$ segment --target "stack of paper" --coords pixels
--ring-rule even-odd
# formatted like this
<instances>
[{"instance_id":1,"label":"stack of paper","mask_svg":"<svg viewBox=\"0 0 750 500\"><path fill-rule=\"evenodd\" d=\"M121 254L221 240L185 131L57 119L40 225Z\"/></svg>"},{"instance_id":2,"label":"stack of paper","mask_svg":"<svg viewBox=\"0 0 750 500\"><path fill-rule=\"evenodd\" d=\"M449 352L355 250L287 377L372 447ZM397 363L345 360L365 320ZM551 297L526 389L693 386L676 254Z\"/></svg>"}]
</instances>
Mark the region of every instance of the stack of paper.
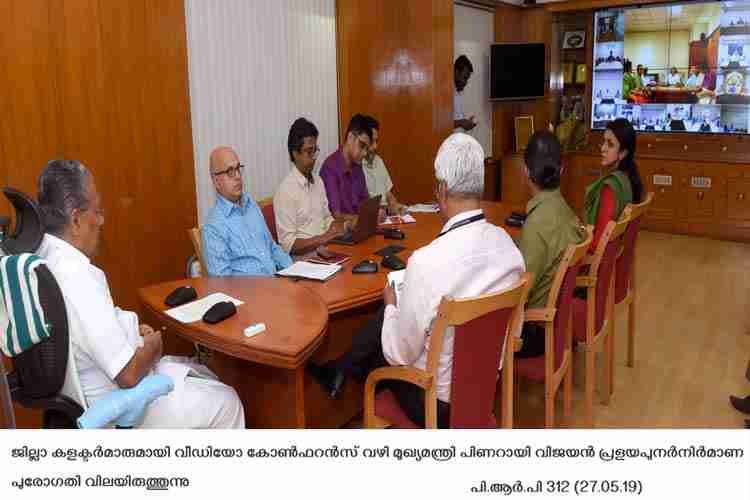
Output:
<instances>
[{"instance_id":1,"label":"stack of paper","mask_svg":"<svg viewBox=\"0 0 750 500\"><path fill-rule=\"evenodd\" d=\"M434 213L439 212L439 207L437 203L432 203L430 204L418 204L412 205L408 207L408 211L413 213L417 213L421 212L426 213Z\"/></svg>"},{"instance_id":2,"label":"stack of paper","mask_svg":"<svg viewBox=\"0 0 750 500\"><path fill-rule=\"evenodd\" d=\"M285 269L276 272L276 275L285 277L311 279L312 280L325 281L342 269L342 266L337 264L320 264L303 261L298 261Z\"/></svg>"}]
</instances>

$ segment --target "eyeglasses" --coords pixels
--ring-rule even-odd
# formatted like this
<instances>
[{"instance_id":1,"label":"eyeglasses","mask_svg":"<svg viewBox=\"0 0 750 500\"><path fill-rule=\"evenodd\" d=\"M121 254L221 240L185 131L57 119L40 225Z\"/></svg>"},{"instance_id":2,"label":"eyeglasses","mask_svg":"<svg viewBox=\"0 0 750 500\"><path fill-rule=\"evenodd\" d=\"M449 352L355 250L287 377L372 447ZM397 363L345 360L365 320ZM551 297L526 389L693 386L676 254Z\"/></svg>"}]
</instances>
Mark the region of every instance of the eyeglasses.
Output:
<instances>
[{"instance_id":1,"label":"eyeglasses","mask_svg":"<svg viewBox=\"0 0 750 500\"><path fill-rule=\"evenodd\" d=\"M238 177L236 176L240 175L245 166L241 164L237 164L236 166L230 167L222 171L212 173L213 176L217 177L222 175L226 175L231 178Z\"/></svg>"},{"instance_id":2,"label":"eyeglasses","mask_svg":"<svg viewBox=\"0 0 750 500\"><path fill-rule=\"evenodd\" d=\"M310 157L315 157L320 152L320 148L317 146L313 147L315 148L304 148L300 151Z\"/></svg>"},{"instance_id":3,"label":"eyeglasses","mask_svg":"<svg viewBox=\"0 0 750 500\"><path fill-rule=\"evenodd\" d=\"M367 150L370 148L371 144L370 142L364 140L360 137L357 137L357 142L359 146L360 149Z\"/></svg>"}]
</instances>

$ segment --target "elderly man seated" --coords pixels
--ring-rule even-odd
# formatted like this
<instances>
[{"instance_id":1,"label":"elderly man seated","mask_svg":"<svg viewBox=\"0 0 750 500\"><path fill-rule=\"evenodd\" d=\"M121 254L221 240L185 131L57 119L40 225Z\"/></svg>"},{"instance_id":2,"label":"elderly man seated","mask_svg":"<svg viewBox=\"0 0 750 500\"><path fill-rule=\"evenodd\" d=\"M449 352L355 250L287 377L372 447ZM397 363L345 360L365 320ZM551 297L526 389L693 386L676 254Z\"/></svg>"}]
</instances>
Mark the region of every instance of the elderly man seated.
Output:
<instances>
[{"instance_id":1,"label":"elderly man seated","mask_svg":"<svg viewBox=\"0 0 750 500\"><path fill-rule=\"evenodd\" d=\"M245 422L243 407L234 389L219 382L210 370L188 359L162 355L162 335L145 324L139 324L135 313L122 310L114 305L105 274L90 262L98 251L104 216L101 200L92 174L78 161L54 160L47 165L40 177L38 199L46 231L38 254L45 260L59 285L65 300L72 348L72 356L85 400L90 405L118 388L134 388L147 374L160 373L171 376L175 385L174 391L150 404L139 426L146 428L244 428Z\"/></svg>"},{"instance_id":2,"label":"elderly man seated","mask_svg":"<svg viewBox=\"0 0 750 500\"><path fill-rule=\"evenodd\" d=\"M291 265L293 259L273 239L260 209L256 202L244 192L242 173L244 168L235 152L229 147L218 147L210 154L210 172L216 192L216 201L203 228L203 250L208 269L208 274L212 276L231 276L241 275L272 276L275 272Z\"/></svg>"},{"instance_id":3,"label":"elderly man seated","mask_svg":"<svg viewBox=\"0 0 750 500\"><path fill-rule=\"evenodd\" d=\"M486 221L479 202L484 188L484 152L476 139L464 133L454 133L443 142L435 159L436 194L444 226L434 241L414 252L408 261L399 304L392 286L385 287L383 295L385 308L353 338L352 350L337 360L322 366L309 364L308 369L332 398L337 398L346 377L355 377L364 381L371 370L387 365L408 365L425 370L431 329L442 297L465 298L496 292L515 284L525 270L523 257L511 238L503 229ZM437 371L438 427L449 427L451 376L453 357L453 332L446 333ZM415 424L424 426L424 391L413 384L394 382L391 388L401 407Z\"/></svg>"}]
</instances>

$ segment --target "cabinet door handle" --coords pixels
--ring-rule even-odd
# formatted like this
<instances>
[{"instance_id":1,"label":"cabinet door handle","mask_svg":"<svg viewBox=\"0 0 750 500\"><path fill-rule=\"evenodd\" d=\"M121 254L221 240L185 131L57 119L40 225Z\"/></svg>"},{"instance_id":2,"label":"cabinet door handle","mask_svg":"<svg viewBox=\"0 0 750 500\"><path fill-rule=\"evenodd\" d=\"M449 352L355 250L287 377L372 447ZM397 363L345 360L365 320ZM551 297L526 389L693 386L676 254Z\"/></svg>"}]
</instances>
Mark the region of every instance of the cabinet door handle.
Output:
<instances>
[{"instance_id":1,"label":"cabinet door handle","mask_svg":"<svg viewBox=\"0 0 750 500\"><path fill-rule=\"evenodd\" d=\"M686 144L684 145L683 146L683 150L686 151L688 150L688 145Z\"/></svg>"},{"instance_id":2,"label":"cabinet door handle","mask_svg":"<svg viewBox=\"0 0 750 500\"><path fill-rule=\"evenodd\" d=\"M740 201L744 200L744 193L738 193L736 198L739 202Z\"/></svg>"},{"instance_id":3,"label":"cabinet door handle","mask_svg":"<svg viewBox=\"0 0 750 500\"><path fill-rule=\"evenodd\" d=\"M662 186L659 190L660 194L664 194L665 192L665 188L663 187Z\"/></svg>"},{"instance_id":4,"label":"cabinet door handle","mask_svg":"<svg viewBox=\"0 0 750 500\"><path fill-rule=\"evenodd\" d=\"M722 146L721 150L722 152L726 152L728 148L726 147L728 146Z\"/></svg>"},{"instance_id":5,"label":"cabinet door handle","mask_svg":"<svg viewBox=\"0 0 750 500\"><path fill-rule=\"evenodd\" d=\"M703 191L699 191L697 195L698 200L703 200L704 198L704 193Z\"/></svg>"}]
</instances>

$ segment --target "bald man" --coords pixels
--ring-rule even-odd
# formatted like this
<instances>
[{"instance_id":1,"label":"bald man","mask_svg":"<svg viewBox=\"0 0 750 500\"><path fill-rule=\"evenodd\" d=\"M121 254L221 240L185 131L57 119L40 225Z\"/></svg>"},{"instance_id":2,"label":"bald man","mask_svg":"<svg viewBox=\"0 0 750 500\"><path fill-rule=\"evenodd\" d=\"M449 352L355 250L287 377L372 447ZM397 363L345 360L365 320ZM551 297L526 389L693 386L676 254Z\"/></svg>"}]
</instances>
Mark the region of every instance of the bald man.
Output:
<instances>
[{"instance_id":1,"label":"bald man","mask_svg":"<svg viewBox=\"0 0 750 500\"><path fill-rule=\"evenodd\" d=\"M273 240L261 211L256 202L244 192L242 173L244 169L237 155L231 148L223 146L213 150L210 156L210 173L216 192L216 201L202 230L203 246L209 276L271 276L277 271L285 268L292 264L290 256Z\"/></svg>"}]
</instances>

